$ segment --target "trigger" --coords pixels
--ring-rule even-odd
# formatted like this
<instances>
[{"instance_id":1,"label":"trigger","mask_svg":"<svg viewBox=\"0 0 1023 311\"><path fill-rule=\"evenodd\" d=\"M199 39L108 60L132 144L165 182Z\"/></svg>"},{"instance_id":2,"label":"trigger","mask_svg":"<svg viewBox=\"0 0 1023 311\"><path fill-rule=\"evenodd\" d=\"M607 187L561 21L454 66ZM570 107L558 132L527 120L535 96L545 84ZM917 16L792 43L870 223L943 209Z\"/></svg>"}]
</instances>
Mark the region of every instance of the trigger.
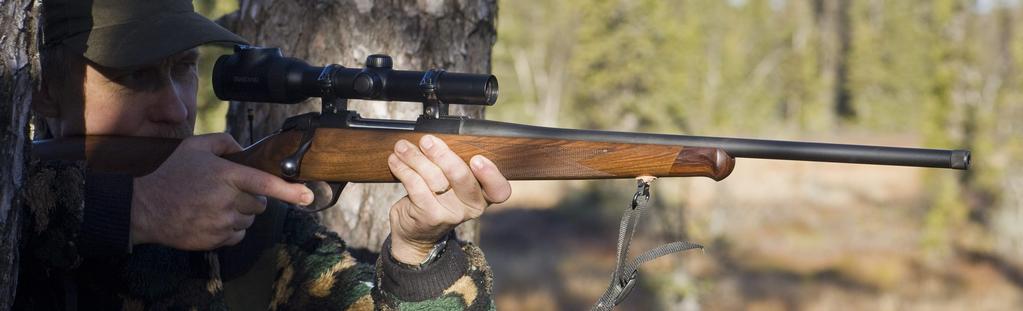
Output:
<instances>
[{"instance_id":1,"label":"trigger","mask_svg":"<svg viewBox=\"0 0 1023 311\"><path fill-rule=\"evenodd\" d=\"M314 198L313 202L308 205L296 205L296 209L307 212L317 212L330 207L336 204L344 187L346 182L335 183L335 182L312 181L305 183L305 186L313 192Z\"/></svg>"}]
</instances>

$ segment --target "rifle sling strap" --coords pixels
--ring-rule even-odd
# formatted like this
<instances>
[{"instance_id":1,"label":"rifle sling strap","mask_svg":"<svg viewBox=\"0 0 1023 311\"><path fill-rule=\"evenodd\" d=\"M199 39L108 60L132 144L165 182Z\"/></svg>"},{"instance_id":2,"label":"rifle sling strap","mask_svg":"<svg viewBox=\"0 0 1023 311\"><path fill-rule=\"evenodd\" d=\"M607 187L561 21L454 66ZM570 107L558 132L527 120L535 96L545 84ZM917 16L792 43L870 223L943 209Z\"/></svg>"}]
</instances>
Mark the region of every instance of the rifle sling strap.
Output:
<instances>
[{"instance_id":1,"label":"rifle sling strap","mask_svg":"<svg viewBox=\"0 0 1023 311\"><path fill-rule=\"evenodd\" d=\"M611 310L625 299L634 287L636 282L638 267L644 263L666 255L696 248L703 249L703 245L681 241L674 242L659 246L638 256L635 260L627 263L626 259L631 241L635 234L639 219L647 208L650 197L650 180L639 179L637 190L629 207L624 212L620 227L617 248L615 269L611 276L610 284L593 308L596 311L602 311Z\"/></svg>"}]
</instances>

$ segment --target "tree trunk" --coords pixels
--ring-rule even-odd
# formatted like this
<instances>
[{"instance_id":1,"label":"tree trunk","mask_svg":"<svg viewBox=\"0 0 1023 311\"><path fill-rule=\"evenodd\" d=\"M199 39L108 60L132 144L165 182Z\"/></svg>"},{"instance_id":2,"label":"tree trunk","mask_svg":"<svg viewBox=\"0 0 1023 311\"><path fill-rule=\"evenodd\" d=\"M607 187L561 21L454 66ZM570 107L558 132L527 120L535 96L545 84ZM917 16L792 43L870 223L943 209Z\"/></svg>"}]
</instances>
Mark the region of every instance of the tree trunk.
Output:
<instances>
[{"instance_id":1,"label":"tree trunk","mask_svg":"<svg viewBox=\"0 0 1023 311\"><path fill-rule=\"evenodd\" d=\"M491 50L496 38L496 0L476 1L423 0L413 1L373 1L365 0L343 1L290 1L242 0L239 12L225 23L256 46L281 47L286 56L299 58L316 65L339 64L348 67L362 67L366 56L380 53L393 56L395 69L418 70L442 68L452 71L483 73L491 71ZM389 232L388 214L390 206L405 194L399 184L349 184L338 205L321 213L321 222L341 235L351 247L378 252L382 242ZM251 137L263 137L278 129L287 117L319 109L319 100L311 100L298 105L284 105L232 102L227 117L227 130L241 142L248 142ZM367 118L413 119L421 113L421 105L406 103L363 102L351 101L348 106ZM474 221L458 227L460 239L478 241L478 224ZM450 113L482 119L482 107L453 107ZM250 110L254 115L250 137L248 115Z\"/></svg>"},{"instance_id":2,"label":"tree trunk","mask_svg":"<svg viewBox=\"0 0 1023 311\"><path fill-rule=\"evenodd\" d=\"M847 120L855 118L856 112L853 107L852 96L847 87L849 79L849 70L848 66L851 50L852 31L851 20L851 2L847 0L814 0L815 17L822 32L821 36L822 46L822 66L823 76L827 78L831 84L830 99L833 104L833 112L837 117Z\"/></svg>"},{"instance_id":3,"label":"tree trunk","mask_svg":"<svg viewBox=\"0 0 1023 311\"><path fill-rule=\"evenodd\" d=\"M27 124L32 93L38 77L37 51L35 45L37 29L36 23L38 12L35 0L9 0L0 2L0 25L7 25L0 29L0 117L3 121L0 125L3 129L0 133L0 200L0 310L10 309L13 303L18 278L18 244L20 228L19 218L20 208L18 192L23 183L27 151L29 147L28 130Z\"/></svg>"}]
</instances>

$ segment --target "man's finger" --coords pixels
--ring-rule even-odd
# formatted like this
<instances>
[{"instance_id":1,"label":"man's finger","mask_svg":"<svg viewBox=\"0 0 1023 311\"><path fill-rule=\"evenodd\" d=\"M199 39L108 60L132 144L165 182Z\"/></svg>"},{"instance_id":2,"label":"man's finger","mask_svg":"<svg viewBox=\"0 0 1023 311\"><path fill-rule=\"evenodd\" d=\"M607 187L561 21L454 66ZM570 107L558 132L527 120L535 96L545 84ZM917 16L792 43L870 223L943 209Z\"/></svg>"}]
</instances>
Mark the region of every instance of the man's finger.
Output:
<instances>
[{"instance_id":1,"label":"man's finger","mask_svg":"<svg viewBox=\"0 0 1023 311\"><path fill-rule=\"evenodd\" d=\"M433 192L441 192L449 189L450 184L441 169L421 152L420 148L405 140L399 140L394 147L394 152L402 162L413 169L426 183ZM426 146L421 144L422 150L427 150L430 142L425 142Z\"/></svg>"},{"instance_id":2,"label":"man's finger","mask_svg":"<svg viewBox=\"0 0 1023 311\"><path fill-rule=\"evenodd\" d=\"M228 182L234 185L240 190L255 195L261 195L271 197L294 204L305 205L311 204L313 200L313 192L302 184L291 183L287 182L282 179L268 173L255 169L224 160L232 166L228 175Z\"/></svg>"},{"instance_id":3,"label":"man's finger","mask_svg":"<svg viewBox=\"0 0 1023 311\"><path fill-rule=\"evenodd\" d=\"M494 163L482 155L477 155L470 159L470 165L476 178L482 186L484 195L487 201L493 203L501 203L505 201L510 197L512 190L510 184Z\"/></svg>"},{"instance_id":4,"label":"man's finger","mask_svg":"<svg viewBox=\"0 0 1023 311\"><path fill-rule=\"evenodd\" d=\"M393 175L401 182L405 189L410 200L417 206L423 208L427 208L436 207L438 204L433 192L419 174L413 169L400 160L397 155L392 153L388 158L388 165Z\"/></svg>"},{"instance_id":5,"label":"man's finger","mask_svg":"<svg viewBox=\"0 0 1023 311\"><path fill-rule=\"evenodd\" d=\"M483 200L482 192L479 184L471 171L464 161L455 154L444 142L432 135L423 135L421 146L422 145L430 147L426 150L429 157L443 172L445 176L451 184L452 189L461 201L470 206L479 207L487 204Z\"/></svg>"},{"instance_id":6,"label":"man's finger","mask_svg":"<svg viewBox=\"0 0 1023 311\"><path fill-rule=\"evenodd\" d=\"M237 214L231 224L231 231L239 231L246 230L251 227L254 222L255 216L251 215Z\"/></svg>"},{"instance_id":7,"label":"man's finger","mask_svg":"<svg viewBox=\"0 0 1023 311\"><path fill-rule=\"evenodd\" d=\"M245 192L241 192L232 203L232 205L237 212L244 215L255 215L263 213L265 211L267 204L267 200L265 196L253 195Z\"/></svg>"},{"instance_id":8,"label":"man's finger","mask_svg":"<svg viewBox=\"0 0 1023 311\"><path fill-rule=\"evenodd\" d=\"M239 230L241 231L236 231L232 233L231 234L228 239L227 239L220 244L218 247L235 245L242 241L246 233L246 230Z\"/></svg>"}]
</instances>

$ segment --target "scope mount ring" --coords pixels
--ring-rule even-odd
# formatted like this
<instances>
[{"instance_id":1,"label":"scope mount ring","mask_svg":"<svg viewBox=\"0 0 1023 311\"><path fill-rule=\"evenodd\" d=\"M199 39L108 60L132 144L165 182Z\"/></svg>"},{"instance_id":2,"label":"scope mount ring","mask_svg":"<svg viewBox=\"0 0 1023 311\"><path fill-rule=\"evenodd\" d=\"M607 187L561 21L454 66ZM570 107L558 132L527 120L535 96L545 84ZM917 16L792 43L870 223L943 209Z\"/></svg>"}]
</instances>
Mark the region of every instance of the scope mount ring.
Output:
<instances>
[{"instance_id":1,"label":"scope mount ring","mask_svg":"<svg viewBox=\"0 0 1023 311\"><path fill-rule=\"evenodd\" d=\"M332 73L337 72L337 69L345 67L336 64L332 64L324 67L322 71L318 75L316 81L317 86L319 89L321 101L321 113L336 115L343 111L347 110L347 99L338 97L333 94L334 85Z\"/></svg>"},{"instance_id":2,"label":"scope mount ring","mask_svg":"<svg viewBox=\"0 0 1023 311\"><path fill-rule=\"evenodd\" d=\"M418 85L425 99L423 110L423 114L424 116L436 119L448 115L448 105L440 101L436 94L438 78L446 71L443 69L429 69L423 76Z\"/></svg>"}]
</instances>

